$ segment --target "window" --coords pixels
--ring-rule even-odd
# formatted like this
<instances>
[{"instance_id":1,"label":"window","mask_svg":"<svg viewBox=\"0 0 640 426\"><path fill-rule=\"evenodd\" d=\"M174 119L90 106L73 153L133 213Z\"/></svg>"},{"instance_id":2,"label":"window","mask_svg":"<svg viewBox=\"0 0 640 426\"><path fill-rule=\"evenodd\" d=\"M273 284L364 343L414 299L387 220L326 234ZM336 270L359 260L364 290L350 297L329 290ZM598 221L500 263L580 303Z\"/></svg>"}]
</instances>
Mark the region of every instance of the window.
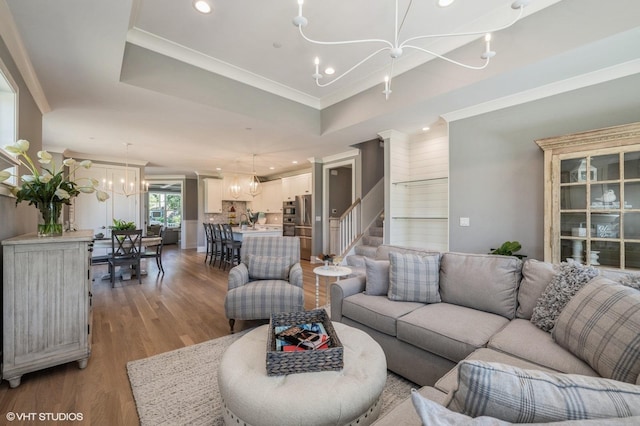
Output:
<instances>
[{"instance_id":1,"label":"window","mask_svg":"<svg viewBox=\"0 0 640 426\"><path fill-rule=\"evenodd\" d=\"M160 190L156 190L150 189L148 195L148 212L149 210L148 221L148 225L162 225L167 228L180 228L182 220L182 197L181 193L167 192Z\"/></svg>"},{"instance_id":2,"label":"window","mask_svg":"<svg viewBox=\"0 0 640 426\"><path fill-rule=\"evenodd\" d=\"M13 175L12 177L0 184L0 195L10 195L9 188L17 184L17 180L15 176L18 174L18 161L10 154L3 149L4 146L12 144L16 141L17 137L18 107L18 86L12 78L2 60L0 60L0 170L7 171Z\"/></svg>"}]
</instances>

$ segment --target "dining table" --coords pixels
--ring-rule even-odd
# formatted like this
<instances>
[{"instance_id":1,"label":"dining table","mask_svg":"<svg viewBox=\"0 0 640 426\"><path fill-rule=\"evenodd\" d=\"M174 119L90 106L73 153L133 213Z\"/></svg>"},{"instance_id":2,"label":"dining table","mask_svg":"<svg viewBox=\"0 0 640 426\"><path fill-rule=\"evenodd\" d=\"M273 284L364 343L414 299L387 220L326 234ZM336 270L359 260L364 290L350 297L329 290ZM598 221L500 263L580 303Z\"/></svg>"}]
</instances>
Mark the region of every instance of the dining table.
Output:
<instances>
[{"instance_id":1,"label":"dining table","mask_svg":"<svg viewBox=\"0 0 640 426\"><path fill-rule=\"evenodd\" d=\"M143 236L141 241L142 251L147 247L151 247L159 245L162 241L162 237L158 236ZM112 248L112 243L111 238L95 238L93 243L94 249L106 249L110 251ZM117 272L123 280L129 280L136 271L123 271L121 270ZM141 259L140 275L144 275L148 274L144 266L146 266L146 259ZM106 273L100 278L103 280L110 280L110 274ZM102 258L103 256L98 256Z\"/></svg>"}]
</instances>

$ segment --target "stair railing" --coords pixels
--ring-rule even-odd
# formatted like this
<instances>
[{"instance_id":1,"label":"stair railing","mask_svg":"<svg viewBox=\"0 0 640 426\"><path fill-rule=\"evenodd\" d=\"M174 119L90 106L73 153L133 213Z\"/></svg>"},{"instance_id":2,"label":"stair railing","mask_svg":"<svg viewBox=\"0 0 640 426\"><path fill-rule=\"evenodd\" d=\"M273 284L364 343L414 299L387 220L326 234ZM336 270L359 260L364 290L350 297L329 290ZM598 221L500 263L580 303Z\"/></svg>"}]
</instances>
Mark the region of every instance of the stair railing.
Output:
<instances>
[{"instance_id":1,"label":"stair railing","mask_svg":"<svg viewBox=\"0 0 640 426\"><path fill-rule=\"evenodd\" d=\"M361 207L362 203L360 198L357 198L352 204L341 216L339 220L339 230L338 253L344 254L354 241L360 236L361 230Z\"/></svg>"}]
</instances>

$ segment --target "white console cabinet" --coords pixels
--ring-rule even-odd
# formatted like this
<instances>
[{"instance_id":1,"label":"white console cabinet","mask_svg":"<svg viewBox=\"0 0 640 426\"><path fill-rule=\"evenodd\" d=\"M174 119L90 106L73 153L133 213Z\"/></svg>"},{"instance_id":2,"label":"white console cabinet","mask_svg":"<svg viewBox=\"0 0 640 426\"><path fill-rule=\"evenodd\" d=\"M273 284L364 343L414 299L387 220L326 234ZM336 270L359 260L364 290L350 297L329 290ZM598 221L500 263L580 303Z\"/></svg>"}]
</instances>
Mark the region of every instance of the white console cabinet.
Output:
<instances>
[{"instance_id":1,"label":"white console cabinet","mask_svg":"<svg viewBox=\"0 0 640 426\"><path fill-rule=\"evenodd\" d=\"M11 388L19 386L23 374L76 360L82 370L86 367L91 351L91 332L92 308L90 251L93 245L92 230L68 232L59 237L38 237L36 233L27 234L2 241L3 249L3 343L2 378L8 381Z\"/></svg>"}]
</instances>

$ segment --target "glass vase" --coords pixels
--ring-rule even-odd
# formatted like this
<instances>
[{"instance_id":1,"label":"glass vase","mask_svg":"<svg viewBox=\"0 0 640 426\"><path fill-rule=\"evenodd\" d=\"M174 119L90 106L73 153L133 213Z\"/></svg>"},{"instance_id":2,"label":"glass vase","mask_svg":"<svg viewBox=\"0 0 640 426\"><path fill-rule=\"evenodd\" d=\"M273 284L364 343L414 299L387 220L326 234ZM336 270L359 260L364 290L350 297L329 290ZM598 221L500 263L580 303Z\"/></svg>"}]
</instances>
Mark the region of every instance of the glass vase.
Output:
<instances>
[{"instance_id":1,"label":"glass vase","mask_svg":"<svg viewBox=\"0 0 640 426\"><path fill-rule=\"evenodd\" d=\"M62 210L62 203L54 202L49 202L47 203L42 203L38 206L40 213L40 220L38 224L38 236L43 237L61 236L63 232L62 222L60 224L60 217Z\"/></svg>"}]
</instances>

